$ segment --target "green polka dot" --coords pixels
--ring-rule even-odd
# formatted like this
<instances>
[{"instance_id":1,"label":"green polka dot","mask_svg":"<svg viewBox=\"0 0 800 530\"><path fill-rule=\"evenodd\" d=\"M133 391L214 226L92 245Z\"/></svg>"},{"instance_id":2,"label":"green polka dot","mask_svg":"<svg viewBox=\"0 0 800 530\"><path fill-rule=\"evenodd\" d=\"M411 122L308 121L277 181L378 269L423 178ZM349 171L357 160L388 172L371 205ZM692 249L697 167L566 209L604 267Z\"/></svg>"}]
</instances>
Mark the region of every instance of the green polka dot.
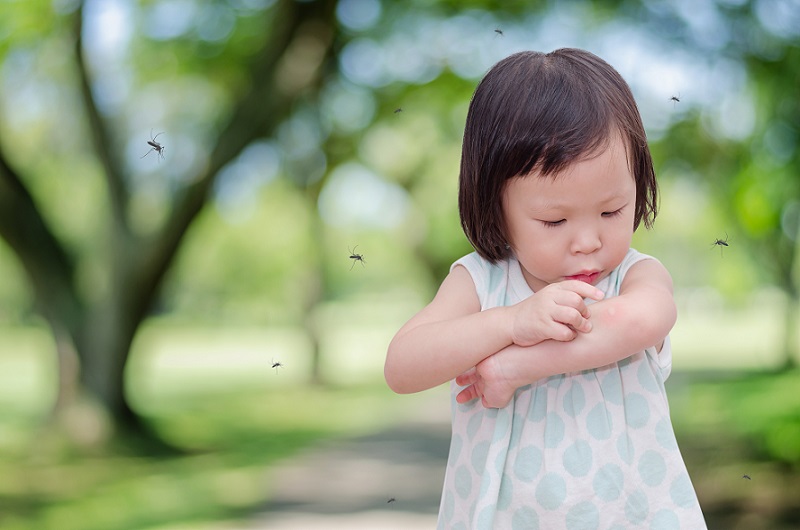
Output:
<instances>
[{"instance_id":1,"label":"green polka dot","mask_svg":"<svg viewBox=\"0 0 800 530\"><path fill-rule=\"evenodd\" d=\"M483 421L484 415L483 411L472 415L468 422L466 431L469 439L472 440L480 428Z\"/></svg>"},{"instance_id":2,"label":"green polka dot","mask_svg":"<svg viewBox=\"0 0 800 530\"><path fill-rule=\"evenodd\" d=\"M477 522L476 528L487 528L485 529L493 528L493 523L495 512L494 506L488 506L482 510L478 517Z\"/></svg>"},{"instance_id":3,"label":"green polka dot","mask_svg":"<svg viewBox=\"0 0 800 530\"><path fill-rule=\"evenodd\" d=\"M637 377L639 382L643 388L652 393L659 394L662 392L655 376L652 371L651 366L649 362L641 362L637 372Z\"/></svg>"},{"instance_id":4,"label":"green polka dot","mask_svg":"<svg viewBox=\"0 0 800 530\"><path fill-rule=\"evenodd\" d=\"M457 461L463 446L463 442L462 438L459 434L455 433L452 436L449 455L449 461L453 462Z\"/></svg>"},{"instance_id":5,"label":"green polka dot","mask_svg":"<svg viewBox=\"0 0 800 530\"><path fill-rule=\"evenodd\" d=\"M527 507L522 507L516 511L512 517L512 530L539 530L539 518L537 513L534 509Z\"/></svg>"},{"instance_id":6,"label":"green polka dot","mask_svg":"<svg viewBox=\"0 0 800 530\"><path fill-rule=\"evenodd\" d=\"M520 442L521 436L524 430L525 420L521 415L515 413L512 418L511 427L511 433L509 438L509 442L508 447L510 451L518 447Z\"/></svg>"},{"instance_id":7,"label":"green polka dot","mask_svg":"<svg viewBox=\"0 0 800 530\"><path fill-rule=\"evenodd\" d=\"M617 440L617 444L616 444L618 453L623 462L630 465L633 461L634 455L634 448L633 443L626 431Z\"/></svg>"},{"instance_id":8,"label":"green polka dot","mask_svg":"<svg viewBox=\"0 0 800 530\"><path fill-rule=\"evenodd\" d=\"M547 387L542 384L537 385L530 402L528 414L528 419L532 422L537 422L541 421L545 418L547 411Z\"/></svg>"},{"instance_id":9,"label":"green polka dot","mask_svg":"<svg viewBox=\"0 0 800 530\"><path fill-rule=\"evenodd\" d=\"M488 441L477 443L474 447L471 454L471 460L473 468L477 474L481 474L485 468L488 453L490 445Z\"/></svg>"},{"instance_id":10,"label":"green polka dot","mask_svg":"<svg viewBox=\"0 0 800 530\"><path fill-rule=\"evenodd\" d=\"M504 408L502 409L493 409L498 411L495 421L493 437L493 441L497 441L505 437L511 425L511 413L509 408Z\"/></svg>"},{"instance_id":11,"label":"green polka dot","mask_svg":"<svg viewBox=\"0 0 800 530\"><path fill-rule=\"evenodd\" d=\"M622 385L621 376L618 370L612 369L601 381L601 386L603 397L606 401L615 405L622 405Z\"/></svg>"},{"instance_id":12,"label":"green polka dot","mask_svg":"<svg viewBox=\"0 0 800 530\"><path fill-rule=\"evenodd\" d=\"M567 448L564 453L563 462L565 468L573 477L582 477L587 475L591 467L593 459L591 446L585 440L578 440Z\"/></svg>"},{"instance_id":13,"label":"green polka dot","mask_svg":"<svg viewBox=\"0 0 800 530\"><path fill-rule=\"evenodd\" d=\"M554 413L548 413L544 431L544 442L546 448L554 448L558 446L565 436L565 426L564 422L558 414Z\"/></svg>"},{"instance_id":14,"label":"green polka dot","mask_svg":"<svg viewBox=\"0 0 800 530\"><path fill-rule=\"evenodd\" d=\"M630 393L625 398L625 416L627 425L632 428L636 429L644 427L648 423L650 416L649 406L646 399L641 394L635 393Z\"/></svg>"},{"instance_id":15,"label":"green polka dot","mask_svg":"<svg viewBox=\"0 0 800 530\"><path fill-rule=\"evenodd\" d=\"M662 456L658 452L651 450L644 452L639 461L638 470L643 482L647 485L652 487L657 486L664 481L666 474L666 464Z\"/></svg>"},{"instance_id":16,"label":"green polka dot","mask_svg":"<svg viewBox=\"0 0 800 530\"><path fill-rule=\"evenodd\" d=\"M514 465L514 472L517 479L526 482L532 482L539 473L542 465L543 456L541 450L537 447L531 445L521 448L517 453Z\"/></svg>"},{"instance_id":17,"label":"green polka dot","mask_svg":"<svg viewBox=\"0 0 800 530\"><path fill-rule=\"evenodd\" d=\"M666 509L659 510L661 511L656 512L650 526L650 530L680 530L680 521L674 511Z\"/></svg>"},{"instance_id":18,"label":"green polka dot","mask_svg":"<svg viewBox=\"0 0 800 530\"><path fill-rule=\"evenodd\" d=\"M462 465L457 468L455 474L455 490L462 499L466 499L469 495L472 489L472 477L470 472L466 466Z\"/></svg>"},{"instance_id":19,"label":"green polka dot","mask_svg":"<svg viewBox=\"0 0 800 530\"><path fill-rule=\"evenodd\" d=\"M549 510L553 510L561 506L565 500L566 496L566 483L560 475L553 473L546 473L537 486L535 494L537 502L544 508Z\"/></svg>"},{"instance_id":20,"label":"green polka dot","mask_svg":"<svg viewBox=\"0 0 800 530\"><path fill-rule=\"evenodd\" d=\"M612 428L612 418L608 413L604 403L598 403L587 415L586 423L588 432L596 439L601 440L605 440L610 437Z\"/></svg>"},{"instance_id":21,"label":"green polka dot","mask_svg":"<svg viewBox=\"0 0 800 530\"><path fill-rule=\"evenodd\" d=\"M660 446L668 450L673 451L678 449L677 443L672 426L670 422L669 418L663 418L655 425L655 433L656 439Z\"/></svg>"},{"instance_id":22,"label":"green polka dot","mask_svg":"<svg viewBox=\"0 0 800 530\"><path fill-rule=\"evenodd\" d=\"M564 396L563 403L564 409L566 414L573 418L577 417L577 415L581 413L586 403L585 393L581 385L574 382L569 391Z\"/></svg>"},{"instance_id":23,"label":"green polka dot","mask_svg":"<svg viewBox=\"0 0 800 530\"><path fill-rule=\"evenodd\" d=\"M513 496L513 481L510 477L503 475L500 485L496 506L498 510L505 511L510 507Z\"/></svg>"},{"instance_id":24,"label":"green polka dot","mask_svg":"<svg viewBox=\"0 0 800 530\"><path fill-rule=\"evenodd\" d=\"M568 530L595 530L599 528L599 521L600 517L598 509L594 504L588 501L583 501L570 508L566 516L566 526Z\"/></svg>"},{"instance_id":25,"label":"green polka dot","mask_svg":"<svg viewBox=\"0 0 800 530\"><path fill-rule=\"evenodd\" d=\"M623 490L624 484L624 476L622 470L615 464L606 464L597 471L593 480L593 488L596 495L601 499L605 501L612 501L618 498Z\"/></svg>"},{"instance_id":26,"label":"green polka dot","mask_svg":"<svg viewBox=\"0 0 800 530\"><path fill-rule=\"evenodd\" d=\"M491 489L492 475L489 473L483 473L481 480L481 484L478 498L480 499L484 498Z\"/></svg>"},{"instance_id":27,"label":"green polka dot","mask_svg":"<svg viewBox=\"0 0 800 530\"><path fill-rule=\"evenodd\" d=\"M678 506L684 508L694 507L696 499L694 490L688 475L684 474L674 480L670 488L670 495L673 502Z\"/></svg>"},{"instance_id":28,"label":"green polka dot","mask_svg":"<svg viewBox=\"0 0 800 530\"><path fill-rule=\"evenodd\" d=\"M637 490L628 496L625 506L625 514L628 521L633 524L638 525L642 524L647 519L649 512L649 507L646 495L641 490Z\"/></svg>"},{"instance_id":29,"label":"green polka dot","mask_svg":"<svg viewBox=\"0 0 800 530\"><path fill-rule=\"evenodd\" d=\"M506 460L508 456L509 452L509 448L503 448L497 452L494 463L495 467L496 474L499 476L503 473L506 465Z\"/></svg>"},{"instance_id":30,"label":"green polka dot","mask_svg":"<svg viewBox=\"0 0 800 530\"><path fill-rule=\"evenodd\" d=\"M445 493L443 503L442 501L441 515L444 522L450 522L454 514L455 505L455 501L453 497L452 492L446 491Z\"/></svg>"}]
</instances>

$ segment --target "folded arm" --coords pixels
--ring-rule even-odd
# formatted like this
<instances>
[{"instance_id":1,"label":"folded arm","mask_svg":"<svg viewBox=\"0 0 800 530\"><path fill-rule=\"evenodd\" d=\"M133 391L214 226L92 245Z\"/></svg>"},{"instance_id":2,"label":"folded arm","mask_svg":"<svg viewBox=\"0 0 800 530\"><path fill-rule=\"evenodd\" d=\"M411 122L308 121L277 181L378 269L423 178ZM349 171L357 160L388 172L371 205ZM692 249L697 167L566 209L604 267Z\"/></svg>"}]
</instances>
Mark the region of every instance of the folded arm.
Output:
<instances>
[{"instance_id":1,"label":"folded arm","mask_svg":"<svg viewBox=\"0 0 800 530\"><path fill-rule=\"evenodd\" d=\"M385 378L391 389L399 393L410 393L428 389L448 381L492 354L511 344L510 335L503 327L502 308L482 311L472 278L464 267L458 266L453 269L443 282L433 301L404 325L389 344L384 370Z\"/></svg>"},{"instance_id":2,"label":"folded arm","mask_svg":"<svg viewBox=\"0 0 800 530\"><path fill-rule=\"evenodd\" d=\"M384 372L389 387L399 393L410 393L427 389L450 380L511 344L530 345L549 339L568 341L591 329L588 310L584 298L602 299L602 292L590 285L574 280L562 282L548 286L522 302L508 307L498 307L481 311L480 302L471 276L463 266L456 266L445 279L433 301L402 327L389 345Z\"/></svg>"},{"instance_id":3,"label":"folded arm","mask_svg":"<svg viewBox=\"0 0 800 530\"><path fill-rule=\"evenodd\" d=\"M545 341L530 347L508 346L456 379L458 385L468 385L458 398L460 403L481 397L485 406L496 407L505 406L517 388L553 375L601 367L618 361L649 347L656 346L659 351L666 337L676 321L677 313L672 293L672 281L664 266L654 260L643 260L632 266L626 275L618 296L591 305L592 332L579 334L570 342Z\"/></svg>"}]
</instances>

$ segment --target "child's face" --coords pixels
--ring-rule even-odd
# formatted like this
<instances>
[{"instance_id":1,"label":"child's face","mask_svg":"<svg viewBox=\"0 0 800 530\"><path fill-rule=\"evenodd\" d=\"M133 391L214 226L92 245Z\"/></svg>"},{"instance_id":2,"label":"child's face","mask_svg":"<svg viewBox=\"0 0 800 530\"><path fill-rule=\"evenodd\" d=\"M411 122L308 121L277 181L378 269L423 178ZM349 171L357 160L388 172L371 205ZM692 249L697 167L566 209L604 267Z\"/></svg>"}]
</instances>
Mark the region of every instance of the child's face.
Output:
<instances>
[{"instance_id":1,"label":"child's face","mask_svg":"<svg viewBox=\"0 0 800 530\"><path fill-rule=\"evenodd\" d=\"M620 264L630 247L633 232L636 194L634 177L629 167L626 149L619 135L615 135L607 147L596 156L574 163L556 175L541 176L538 172L508 180L503 195L503 211L509 243L521 265L525 279L535 292L549 284L569 279L579 279L595 285Z\"/></svg>"}]
</instances>

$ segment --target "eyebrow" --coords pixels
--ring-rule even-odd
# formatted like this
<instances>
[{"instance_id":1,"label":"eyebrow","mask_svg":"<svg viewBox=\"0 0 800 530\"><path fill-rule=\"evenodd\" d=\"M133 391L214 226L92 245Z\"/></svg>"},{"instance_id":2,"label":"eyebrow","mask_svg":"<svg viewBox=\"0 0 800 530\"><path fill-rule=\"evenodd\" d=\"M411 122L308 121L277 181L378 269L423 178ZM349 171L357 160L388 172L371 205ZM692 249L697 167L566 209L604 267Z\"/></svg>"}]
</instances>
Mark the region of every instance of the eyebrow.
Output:
<instances>
[{"instance_id":1,"label":"eyebrow","mask_svg":"<svg viewBox=\"0 0 800 530\"><path fill-rule=\"evenodd\" d=\"M531 205L531 210L538 212L542 212L559 211L572 209L572 205L566 203L550 202L539 208ZM599 200L594 204L601 205L606 205L626 198L624 193L615 193Z\"/></svg>"}]
</instances>

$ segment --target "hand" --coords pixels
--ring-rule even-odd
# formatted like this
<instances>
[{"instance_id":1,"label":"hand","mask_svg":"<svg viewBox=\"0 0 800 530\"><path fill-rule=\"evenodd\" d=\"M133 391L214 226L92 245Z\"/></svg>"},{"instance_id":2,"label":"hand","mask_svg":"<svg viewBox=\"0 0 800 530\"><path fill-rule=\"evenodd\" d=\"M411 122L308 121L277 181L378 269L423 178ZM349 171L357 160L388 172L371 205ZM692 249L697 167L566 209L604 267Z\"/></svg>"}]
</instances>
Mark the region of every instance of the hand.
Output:
<instances>
[{"instance_id":1,"label":"hand","mask_svg":"<svg viewBox=\"0 0 800 530\"><path fill-rule=\"evenodd\" d=\"M589 298L600 301L605 294L590 284L576 280L568 280L551 284L511 307L513 318L511 335L514 344L521 346L531 346L548 339L565 342L574 339L578 332L587 332L591 331L590 312L583 298Z\"/></svg>"},{"instance_id":2,"label":"hand","mask_svg":"<svg viewBox=\"0 0 800 530\"><path fill-rule=\"evenodd\" d=\"M502 369L501 359L495 354L485 359L475 367L460 375L455 379L458 385L467 387L458 394L456 399L458 403L465 403L480 398L483 406L487 408L503 408L509 403L517 388L508 378Z\"/></svg>"}]
</instances>

